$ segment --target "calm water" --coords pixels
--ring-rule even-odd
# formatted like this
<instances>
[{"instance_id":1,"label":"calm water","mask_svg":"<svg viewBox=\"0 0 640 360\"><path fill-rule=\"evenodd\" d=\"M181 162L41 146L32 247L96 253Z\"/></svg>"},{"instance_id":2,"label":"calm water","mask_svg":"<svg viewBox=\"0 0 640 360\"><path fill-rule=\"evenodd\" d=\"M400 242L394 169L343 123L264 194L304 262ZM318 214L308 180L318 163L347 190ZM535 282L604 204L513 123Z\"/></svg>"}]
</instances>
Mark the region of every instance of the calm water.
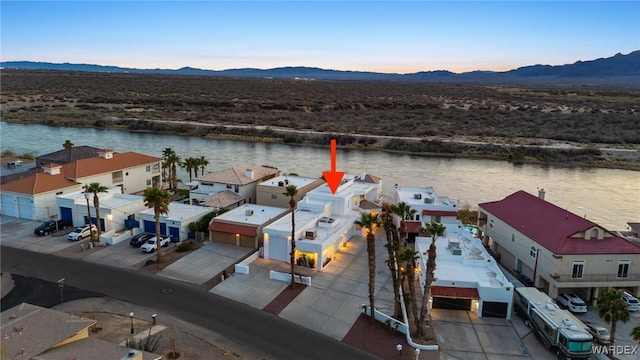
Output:
<instances>
[{"instance_id":1,"label":"calm water","mask_svg":"<svg viewBox=\"0 0 640 360\"><path fill-rule=\"evenodd\" d=\"M640 221L640 172L606 169L577 169L529 165L517 166L504 162L485 160L441 159L377 152L337 150L337 169L351 173L367 172L382 177L385 196L392 196L393 185L422 187L433 186L439 195L448 197L472 208L483 202L499 200L520 189L536 195L539 187L546 189L546 199L581 216L585 215L590 219L612 230L625 229L627 221ZM160 157L164 148L171 147L183 158L205 156L210 162L207 171L217 170L245 163L274 166L287 173L294 172L303 176L318 177L330 167L329 147L325 149L225 140L214 140L167 135L148 134L109 130L51 127L40 125L11 124L0 122L0 149L19 153L32 152L37 155L59 150L66 139L70 139L75 145L88 145L120 151L133 151ZM188 180L186 173L181 173L182 179Z\"/></svg>"}]
</instances>

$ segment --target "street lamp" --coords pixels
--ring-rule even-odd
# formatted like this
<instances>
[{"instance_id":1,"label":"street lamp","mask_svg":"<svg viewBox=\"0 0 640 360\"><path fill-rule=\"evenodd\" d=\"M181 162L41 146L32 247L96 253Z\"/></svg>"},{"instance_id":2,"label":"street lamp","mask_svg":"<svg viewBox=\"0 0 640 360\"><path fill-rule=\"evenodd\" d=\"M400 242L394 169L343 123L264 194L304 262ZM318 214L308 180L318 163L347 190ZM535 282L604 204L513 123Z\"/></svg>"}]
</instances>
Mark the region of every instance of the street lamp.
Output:
<instances>
[{"instance_id":1,"label":"street lamp","mask_svg":"<svg viewBox=\"0 0 640 360\"><path fill-rule=\"evenodd\" d=\"M91 226L90 206L90 203L91 193L88 192L88 186L85 186L85 189L84 196L86 200L87 208L87 218L90 231L90 239L92 243L94 238L93 235L93 229Z\"/></svg>"},{"instance_id":2,"label":"street lamp","mask_svg":"<svg viewBox=\"0 0 640 360\"><path fill-rule=\"evenodd\" d=\"M419 357L421 350L418 348L416 348L415 351L415 360L418 360L419 358Z\"/></svg>"},{"instance_id":3,"label":"street lamp","mask_svg":"<svg viewBox=\"0 0 640 360\"><path fill-rule=\"evenodd\" d=\"M134 329L133 322L134 312L130 312L129 314L131 322L131 326L130 333L132 335L134 335L135 331L134 333Z\"/></svg>"},{"instance_id":4,"label":"street lamp","mask_svg":"<svg viewBox=\"0 0 640 360\"><path fill-rule=\"evenodd\" d=\"M401 344L397 344L396 347L397 352L398 351L400 357L402 355L402 351L403 347Z\"/></svg>"}]
</instances>

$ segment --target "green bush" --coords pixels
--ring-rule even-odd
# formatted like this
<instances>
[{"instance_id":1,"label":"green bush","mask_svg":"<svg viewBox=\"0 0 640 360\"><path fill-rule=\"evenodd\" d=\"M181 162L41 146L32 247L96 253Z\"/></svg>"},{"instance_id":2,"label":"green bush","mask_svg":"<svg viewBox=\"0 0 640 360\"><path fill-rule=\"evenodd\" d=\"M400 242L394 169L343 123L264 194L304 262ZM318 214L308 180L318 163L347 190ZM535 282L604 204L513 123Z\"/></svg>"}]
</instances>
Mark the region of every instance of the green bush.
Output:
<instances>
[{"instance_id":1,"label":"green bush","mask_svg":"<svg viewBox=\"0 0 640 360\"><path fill-rule=\"evenodd\" d=\"M185 252L193 250L196 248L196 244L192 241L187 241L189 242L183 242L177 246L176 252Z\"/></svg>"}]
</instances>

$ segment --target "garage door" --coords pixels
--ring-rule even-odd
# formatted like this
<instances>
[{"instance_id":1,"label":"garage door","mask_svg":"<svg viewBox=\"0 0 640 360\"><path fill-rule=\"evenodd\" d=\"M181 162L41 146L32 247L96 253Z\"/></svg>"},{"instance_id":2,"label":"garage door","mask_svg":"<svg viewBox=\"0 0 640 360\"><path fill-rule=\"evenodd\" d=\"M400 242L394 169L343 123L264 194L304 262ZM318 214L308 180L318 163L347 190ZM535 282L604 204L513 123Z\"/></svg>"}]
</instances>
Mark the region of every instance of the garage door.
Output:
<instances>
[{"instance_id":1,"label":"garage door","mask_svg":"<svg viewBox=\"0 0 640 360\"><path fill-rule=\"evenodd\" d=\"M73 216L72 209L70 208L64 207L60 207L60 212L62 221L63 220L65 220L72 224L73 224Z\"/></svg>"},{"instance_id":2,"label":"garage door","mask_svg":"<svg viewBox=\"0 0 640 360\"><path fill-rule=\"evenodd\" d=\"M488 302L486 301L482 303L482 317L488 317L507 318L508 303L500 302Z\"/></svg>"},{"instance_id":3,"label":"garage door","mask_svg":"<svg viewBox=\"0 0 640 360\"><path fill-rule=\"evenodd\" d=\"M433 297L433 301L432 308L444 309L463 310L467 311L471 310L471 305L472 299L461 299L451 298L437 297Z\"/></svg>"},{"instance_id":4,"label":"garage door","mask_svg":"<svg viewBox=\"0 0 640 360\"><path fill-rule=\"evenodd\" d=\"M18 197L19 211L19 217L24 219L28 219L35 220L34 206L33 201L31 198L22 197Z\"/></svg>"},{"instance_id":5,"label":"garage door","mask_svg":"<svg viewBox=\"0 0 640 360\"><path fill-rule=\"evenodd\" d=\"M2 204L2 214L7 216L16 217L18 216L16 202L17 202L16 197L12 195L2 194L1 200Z\"/></svg>"},{"instance_id":6,"label":"garage door","mask_svg":"<svg viewBox=\"0 0 640 360\"><path fill-rule=\"evenodd\" d=\"M150 221L144 220L144 231L150 233L154 233L156 232L155 223L154 221ZM166 224L164 223L160 223L160 231L162 235L166 235Z\"/></svg>"}]
</instances>

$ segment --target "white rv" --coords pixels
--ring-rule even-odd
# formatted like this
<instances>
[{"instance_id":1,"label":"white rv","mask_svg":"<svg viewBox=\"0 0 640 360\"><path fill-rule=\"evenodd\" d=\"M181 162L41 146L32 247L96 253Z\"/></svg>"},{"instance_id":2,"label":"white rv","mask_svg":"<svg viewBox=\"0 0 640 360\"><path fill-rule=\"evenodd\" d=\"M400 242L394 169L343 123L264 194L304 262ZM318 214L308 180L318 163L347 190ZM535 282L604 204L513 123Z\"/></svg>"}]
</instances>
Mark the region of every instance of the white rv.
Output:
<instances>
[{"instance_id":1,"label":"white rv","mask_svg":"<svg viewBox=\"0 0 640 360\"><path fill-rule=\"evenodd\" d=\"M548 349L554 350L560 359L589 359L592 354L592 335L587 331L586 326L577 318L567 310L563 310L546 294L533 287L521 287L514 290L514 308L519 315L523 316L527 324Z\"/></svg>"}]
</instances>

